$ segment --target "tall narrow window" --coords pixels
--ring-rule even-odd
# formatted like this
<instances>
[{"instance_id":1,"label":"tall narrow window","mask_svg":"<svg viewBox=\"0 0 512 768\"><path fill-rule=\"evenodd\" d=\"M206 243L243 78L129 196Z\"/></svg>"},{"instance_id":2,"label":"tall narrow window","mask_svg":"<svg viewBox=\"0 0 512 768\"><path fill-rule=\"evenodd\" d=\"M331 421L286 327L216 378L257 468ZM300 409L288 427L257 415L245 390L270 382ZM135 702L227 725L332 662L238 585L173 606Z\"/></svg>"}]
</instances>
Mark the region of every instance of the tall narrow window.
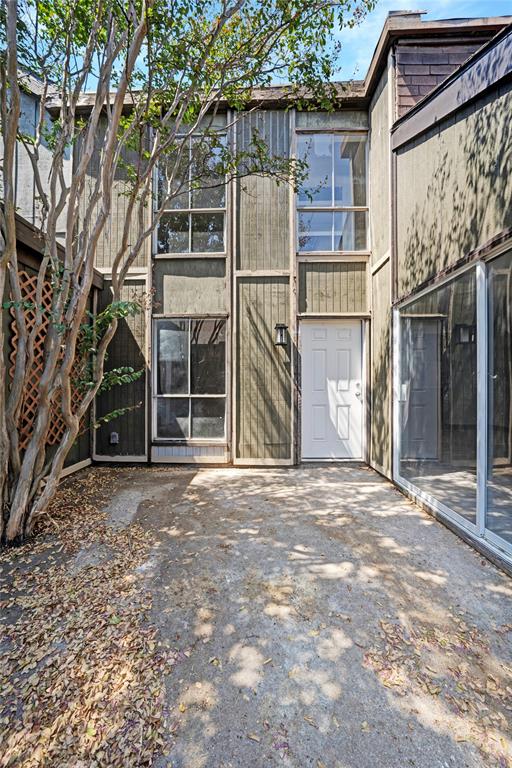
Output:
<instances>
[{"instance_id":1,"label":"tall narrow window","mask_svg":"<svg viewBox=\"0 0 512 768\"><path fill-rule=\"evenodd\" d=\"M305 134L298 136L298 158L308 163L308 178L298 192L297 205L297 229L298 251L303 252L365 251L368 247L367 238L368 220L367 197L366 136L359 134Z\"/></svg>"},{"instance_id":2,"label":"tall narrow window","mask_svg":"<svg viewBox=\"0 0 512 768\"><path fill-rule=\"evenodd\" d=\"M156 436L161 439L182 440L198 439L209 440L219 440L225 438L225 415L226 393L225 370L226 341L225 337L226 325L224 319L174 319L156 321L155 367L156 383Z\"/></svg>"},{"instance_id":3,"label":"tall narrow window","mask_svg":"<svg viewBox=\"0 0 512 768\"><path fill-rule=\"evenodd\" d=\"M159 168L157 196L159 206L169 193L173 195L168 202L157 229L157 250L158 254L221 253L225 251L224 231L225 227L225 185L223 176L219 172L221 146L212 147L211 141L204 137L194 136L188 140L182 150L178 171L171 176L174 169L174 163Z\"/></svg>"}]
</instances>

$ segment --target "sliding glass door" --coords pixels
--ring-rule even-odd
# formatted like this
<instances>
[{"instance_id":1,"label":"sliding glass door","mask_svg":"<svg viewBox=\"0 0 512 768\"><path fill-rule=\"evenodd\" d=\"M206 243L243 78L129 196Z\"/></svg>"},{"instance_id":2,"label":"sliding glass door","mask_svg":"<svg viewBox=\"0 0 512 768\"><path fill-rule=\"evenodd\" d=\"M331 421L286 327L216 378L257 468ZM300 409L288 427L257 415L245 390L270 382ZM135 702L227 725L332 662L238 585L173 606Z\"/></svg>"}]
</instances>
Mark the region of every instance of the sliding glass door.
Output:
<instances>
[{"instance_id":1,"label":"sliding glass door","mask_svg":"<svg viewBox=\"0 0 512 768\"><path fill-rule=\"evenodd\" d=\"M399 423L399 475L411 485L472 524L476 524L476 459L477 397L476 281L474 268L441 287L423 295L400 310Z\"/></svg>"},{"instance_id":2,"label":"sliding glass door","mask_svg":"<svg viewBox=\"0 0 512 768\"><path fill-rule=\"evenodd\" d=\"M411 299L396 311L395 346L395 449L394 472L396 481L433 507L473 533L512 556L512 250L494 259L466 268L453 278Z\"/></svg>"},{"instance_id":3,"label":"sliding glass door","mask_svg":"<svg viewBox=\"0 0 512 768\"><path fill-rule=\"evenodd\" d=\"M512 252L509 252L488 264L488 335L489 339L488 354L488 456L486 528L512 546Z\"/></svg>"}]
</instances>

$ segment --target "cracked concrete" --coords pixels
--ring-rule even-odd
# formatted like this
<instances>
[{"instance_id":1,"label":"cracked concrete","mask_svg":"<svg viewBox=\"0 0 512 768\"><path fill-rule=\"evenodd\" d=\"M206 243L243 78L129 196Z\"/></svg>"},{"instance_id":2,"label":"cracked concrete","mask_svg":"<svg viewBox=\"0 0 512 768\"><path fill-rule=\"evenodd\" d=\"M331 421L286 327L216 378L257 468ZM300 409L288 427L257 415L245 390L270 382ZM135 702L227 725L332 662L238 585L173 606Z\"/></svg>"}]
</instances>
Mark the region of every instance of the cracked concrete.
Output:
<instances>
[{"instance_id":1,"label":"cracked concrete","mask_svg":"<svg viewBox=\"0 0 512 768\"><path fill-rule=\"evenodd\" d=\"M512 711L511 697L485 699L485 680L494 679L500 691L510 684L512 596L511 581L448 530L406 499L392 486L366 467L314 466L291 469L157 469L123 470L123 491L110 508L117 511L130 498L130 519L137 502L137 521L154 532L155 546L139 574L153 594L153 618L175 667L167 682L168 742L159 766L178 768L262 768L268 766L328 768L474 768L508 764L510 743L506 723ZM405 657L414 674L389 682L387 669L376 671L375 660L379 658L400 665ZM480 705L462 714L452 706L449 693L455 683ZM402 629L410 639L400 645L395 634ZM474 693L474 680L484 687L484 694ZM125 520L125 514L115 511L112 520Z\"/></svg>"}]
</instances>

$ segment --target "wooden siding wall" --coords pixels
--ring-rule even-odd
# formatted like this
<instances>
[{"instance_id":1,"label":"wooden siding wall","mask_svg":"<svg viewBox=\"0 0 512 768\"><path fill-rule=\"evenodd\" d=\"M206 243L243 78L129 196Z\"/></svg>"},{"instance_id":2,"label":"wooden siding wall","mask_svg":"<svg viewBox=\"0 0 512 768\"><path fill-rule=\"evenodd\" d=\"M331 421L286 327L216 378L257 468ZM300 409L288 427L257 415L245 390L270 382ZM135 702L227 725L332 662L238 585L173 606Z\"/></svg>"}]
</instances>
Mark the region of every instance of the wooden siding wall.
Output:
<instances>
[{"instance_id":1,"label":"wooden siding wall","mask_svg":"<svg viewBox=\"0 0 512 768\"><path fill-rule=\"evenodd\" d=\"M390 261L391 249L390 212L390 171L391 167L390 130L392 120L390 91L394 88L385 71L377 88L370 107L370 139L369 162L371 254L371 303L372 309L370 355L370 464L384 474L391 477L391 437L392 433L391 392L392 359L391 352L391 274Z\"/></svg>"},{"instance_id":2,"label":"wooden siding wall","mask_svg":"<svg viewBox=\"0 0 512 768\"><path fill-rule=\"evenodd\" d=\"M96 398L96 419L119 408L138 406L123 415L103 425L96 431L95 452L96 456L144 456L147 450L145 433L146 413L146 396L145 319L145 313L143 309L138 315L120 321L115 335L109 347L108 358L105 368L109 370L123 366L131 366L136 370L145 369L142 377L132 384L116 386ZM122 301L143 301L146 290L145 280L141 279L126 281L122 294ZM100 295L98 312L111 302L111 291L107 281L106 286ZM110 445L109 437L112 431L119 433L119 445Z\"/></svg>"},{"instance_id":3,"label":"wooden siding wall","mask_svg":"<svg viewBox=\"0 0 512 768\"><path fill-rule=\"evenodd\" d=\"M398 295L406 296L423 282L450 266L512 225L512 84L508 82L498 88L491 89L485 96L462 108L459 113L402 147L397 153L397 227Z\"/></svg>"},{"instance_id":4,"label":"wooden siding wall","mask_svg":"<svg viewBox=\"0 0 512 768\"><path fill-rule=\"evenodd\" d=\"M118 167L114 181L112 191L111 212L97 245L96 262L95 266L100 269L108 269L112 264L121 243L128 205L126 177L126 173L122 167ZM89 165L84 194L82 198L82 212L85 208L86 202L93 190L100 167L101 155L99 150L102 139L102 131L98 130L97 148L92 157ZM146 267L148 262L148 250L151 246L149 239L131 266L135 267ZM137 152L124 150L121 157L121 162L137 164ZM130 230L129 245L134 244L137 234L137 226L136 217L134 215ZM148 206L147 214L148 220L151 215L150 207ZM105 129L104 122L101 130Z\"/></svg>"},{"instance_id":5,"label":"wooden siding wall","mask_svg":"<svg viewBox=\"0 0 512 768\"><path fill-rule=\"evenodd\" d=\"M370 458L372 466L387 476L391 477L392 467L392 323L390 297L390 288L391 276L390 261L387 261L372 277L373 306L371 337L371 358L370 375L371 409Z\"/></svg>"},{"instance_id":6,"label":"wooden siding wall","mask_svg":"<svg viewBox=\"0 0 512 768\"><path fill-rule=\"evenodd\" d=\"M185 259L156 260L153 269L153 278L154 296L153 305L155 314L204 314L225 313L227 309L226 280L226 260L209 258L205 259L197 259L189 257Z\"/></svg>"},{"instance_id":7,"label":"wooden siding wall","mask_svg":"<svg viewBox=\"0 0 512 768\"><path fill-rule=\"evenodd\" d=\"M238 426L237 457L243 459L289 459L291 455L291 396L290 349L274 346L274 325L279 322L287 322L289 311L289 284L287 278L244 277L238 280L238 309L237 422Z\"/></svg>"},{"instance_id":8,"label":"wooden siding wall","mask_svg":"<svg viewBox=\"0 0 512 768\"><path fill-rule=\"evenodd\" d=\"M323 263L315 262L302 262L299 266L299 313L325 314L346 313L364 313L368 312L367 297L367 267L366 262L327 262Z\"/></svg>"},{"instance_id":9,"label":"wooden siding wall","mask_svg":"<svg viewBox=\"0 0 512 768\"><path fill-rule=\"evenodd\" d=\"M290 191L287 185L278 186L273 179L250 177L238 184L236 207L235 297L236 301L235 368L235 460L292 460L292 348L275 348L274 343L274 325L279 322L291 326L290 305ZM255 128L268 144L272 153L287 157L290 146L290 113L270 110L247 115L237 129L237 144L239 148L247 146Z\"/></svg>"},{"instance_id":10,"label":"wooden siding wall","mask_svg":"<svg viewBox=\"0 0 512 768\"><path fill-rule=\"evenodd\" d=\"M278 186L272 178L251 176L243 179L238 186L237 204L238 224L238 247L236 265L238 270L264 270L289 269L290 258L289 243L289 187L285 183ZM289 112L274 110L250 113L239 124L237 131L237 147L249 147L254 130L258 131L259 136L267 142L273 154L286 157L289 151L290 117Z\"/></svg>"},{"instance_id":11,"label":"wooden siding wall","mask_svg":"<svg viewBox=\"0 0 512 768\"><path fill-rule=\"evenodd\" d=\"M368 128L368 114L366 111L358 110L345 109L331 112L310 112L306 111L302 112L297 112L296 119L296 128L306 130L363 130Z\"/></svg>"}]
</instances>

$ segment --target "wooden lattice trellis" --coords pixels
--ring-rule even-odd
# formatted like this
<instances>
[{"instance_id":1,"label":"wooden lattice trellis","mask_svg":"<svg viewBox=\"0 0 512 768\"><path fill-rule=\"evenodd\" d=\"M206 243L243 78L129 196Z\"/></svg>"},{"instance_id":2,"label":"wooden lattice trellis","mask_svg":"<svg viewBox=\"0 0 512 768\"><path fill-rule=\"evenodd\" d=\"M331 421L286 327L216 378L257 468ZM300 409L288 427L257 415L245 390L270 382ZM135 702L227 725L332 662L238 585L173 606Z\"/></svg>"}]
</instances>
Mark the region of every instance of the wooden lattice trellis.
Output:
<instances>
[{"instance_id":1,"label":"wooden lattice trellis","mask_svg":"<svg viewBox=\"0 0 512 768\"><path fill-rule=\"evenodd\" d=\"M34 341L34 358L32 368L27 378L18 422L19 428L19 443L21 450L25 449L29 442L37 412L39 397L39 383L44 367L44 346L48 328L52 301L52 289L50 283L46 281L43 286L41 301L43 309L42 320ZM24 313L28 333L33 329L36 321L36 309L37 275L31 275L24 271L20 271L19 276L22 299L26 306ZM60 400L58 396L52 407L52 413L46 441L48 445L58 444L64 433L66 425L60 409ZM17 325L13 318L11 325L10 377L13 378L17 351L19 335ZM78 407L83 396L74 387L72 397L74 411ZM76 361L75 366L76 373L81 361ZM10 311L14 319L14 308Z\"/></svg>"}]
</instances>

